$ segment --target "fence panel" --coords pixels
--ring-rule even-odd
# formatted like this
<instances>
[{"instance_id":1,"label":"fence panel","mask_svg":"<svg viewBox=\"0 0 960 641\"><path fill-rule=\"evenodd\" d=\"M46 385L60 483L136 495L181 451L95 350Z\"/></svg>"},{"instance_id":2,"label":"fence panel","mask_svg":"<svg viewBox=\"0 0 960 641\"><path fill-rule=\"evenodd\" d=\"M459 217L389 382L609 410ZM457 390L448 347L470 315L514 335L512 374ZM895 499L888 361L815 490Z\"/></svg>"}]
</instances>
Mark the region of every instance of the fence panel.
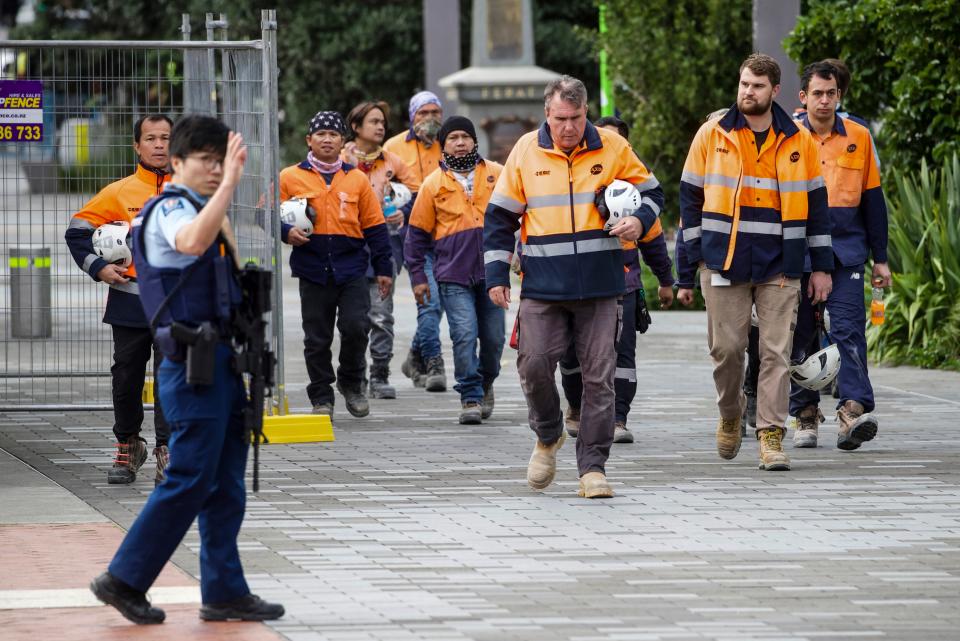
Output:
<instances>
[{"instance_id":1,"label":"fence panel","mask_svg":"<svg viewBox=\"0 0 960 641\"><path fill-rule=\"evenodd\" d=\"M275 86L264 72L272 64L263 40L239 42L219 41L179 42L75 42L21 41L0 44L15 62L0 78L41 81L43 94L43 141L0 144L0 377L0 410L111 408L112 335L110 326L101 323L108 286L93 281L74 261L63 238L71 218L99 189L134 172L138 160L132 147L134 120L147 113L164 113L174 119L185 112L218 114L229 126L243 134L248 150L247 168L230 211L242 259L268 268L276 264L279 225L275 215L275 153L271 148L277 110ZM272 322L272 345L282 351L282 323ZM275 306L279 315L280 291L275 291Z\"/></svg>"}]
</instances>

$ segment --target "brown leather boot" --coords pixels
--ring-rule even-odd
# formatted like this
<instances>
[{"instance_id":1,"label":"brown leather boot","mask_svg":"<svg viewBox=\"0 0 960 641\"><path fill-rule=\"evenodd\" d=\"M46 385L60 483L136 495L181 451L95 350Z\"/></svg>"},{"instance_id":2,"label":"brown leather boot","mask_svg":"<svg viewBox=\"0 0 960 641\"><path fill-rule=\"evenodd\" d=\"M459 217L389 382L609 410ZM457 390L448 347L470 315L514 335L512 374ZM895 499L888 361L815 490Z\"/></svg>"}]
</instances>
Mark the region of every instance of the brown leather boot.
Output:
<instances>
[{"instance_id":1,"label":"brown leather boot","mask_svg":"<svg viewBox=\"0 0 960 641\"><path fill-rule=\"evenodd\" d=\"M720 457L724 459L732 459L736 457L740 449L742 441L741 424L741 419L738 417L734 419L729 419L719 418L716 434L717 451Z\"/></svg>"},{"instance_id":2,"label":"brown leather boot","mask_svg":"<svg viewBox=\"0 0 960 641\"><path fill-rule=\"evenodd\" d=\"M796 428L793 438L794 447L799 448L816 448L818 436L818 425L825 419L817 406L811 405L801 410L796 418Z\"/></svg>"},{"instance_id":3,"label":"brown leather boot","mask_svg":"<svg viewBox=\"0 0 960 641\"><path fill-rule=\"evenodd\" d=\"M877 420L872 414L864 413L864 406L855 400L847 400L840 408L837 413L837 419L839 424L837 446L841 450L853 450L859 448L862 443L871 440L876 436L878 428Z\"/></svg>"},{"instance_id":4,"label":"brown leather boot","mask_svg":"<svg viewBox=\"0 0 960 641\"><path fill-rule=\"evenodd\" d=\"M542 490L549 486L554 479L556 471L556 455L564 443L567 432L561 431L560 437L555 443L547 445L537 440L528 464L527 475L528 483L532 489Z\"/></svg>"},{"instance_id":5,"label":"brown leather boot","mask_svg":"<svg viewBox=\"0 0 960 641\"><path fill-rule=\"evenodd\" d=\"M610 498L614 496L613 490L608 483L604 474L600 472L589 472L580 477L578 495L585 498Z\"/></svg>"},{"instance_id":6,"label":"brown leather boot","mask_svg":"<svg viewBox=\"0 0 960 641\"><path fill-rule=\"evenodd\" d=\"M758 435L760 455L760 460L759 469L769 471L783 471L790 470L790 463L789 459L782 449L782 440L786 430L782 428L768 428L759 430Z\"/></svg>"}]
</instances>

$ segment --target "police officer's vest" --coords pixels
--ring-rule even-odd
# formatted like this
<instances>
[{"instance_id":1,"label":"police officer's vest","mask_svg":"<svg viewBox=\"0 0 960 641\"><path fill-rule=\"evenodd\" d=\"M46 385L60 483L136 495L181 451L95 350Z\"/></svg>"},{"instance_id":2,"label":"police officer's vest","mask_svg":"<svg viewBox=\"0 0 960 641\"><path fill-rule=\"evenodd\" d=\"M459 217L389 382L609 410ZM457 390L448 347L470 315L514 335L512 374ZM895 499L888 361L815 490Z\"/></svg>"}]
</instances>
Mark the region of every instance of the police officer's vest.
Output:
<instances>
[{"instance_id":1,"label":"police officer's vest","mask_svg":"<svg viewBox=\"0 0 960 641\"><path fill-rule=\"evenodd\" d=\"M146 316L160 348L168 356L175 356L180 350L169 334L169 326L173 321L196 327L205 322L211 322L224 337L229 336L229 324L232 311L241 303L241 292L230 250L221 236L193 263L185 268L159 268L151 265L146 251L144 235L147 224L158 203L172 197L183 197L199 211L203 208L187 191L171 185L161 194L148 201L132 224L133 255L140 286L140 297Z\"/></svg>"}]
</instances>

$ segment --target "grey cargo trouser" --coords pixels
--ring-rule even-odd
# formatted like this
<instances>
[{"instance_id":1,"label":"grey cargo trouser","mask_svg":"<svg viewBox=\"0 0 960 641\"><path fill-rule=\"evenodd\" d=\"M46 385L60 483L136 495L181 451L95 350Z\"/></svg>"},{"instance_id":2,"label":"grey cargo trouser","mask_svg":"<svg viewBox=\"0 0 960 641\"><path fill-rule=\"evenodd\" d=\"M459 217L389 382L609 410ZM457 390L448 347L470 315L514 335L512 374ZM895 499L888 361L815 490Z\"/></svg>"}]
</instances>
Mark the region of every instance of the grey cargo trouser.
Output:
<instances>
[{"instance_id":1,"label":"grey cargo trouser","mask_svg":"<svg viewBox=\"0 0 960 641\"><path fill-rule=\"evenodd\" d=\"M576 446L579 476L592 471L604 472L614 434L614 379L616 364L616 344L620 328L617 296L575 301L547 301L522 298L520 304L518 371L528 406L530 426L543 444L555 443L561 435L564 426L559 396L554 377L558 363L572 341L581 365L583 384L580 430Z\"/></svg>"}]
</instances>

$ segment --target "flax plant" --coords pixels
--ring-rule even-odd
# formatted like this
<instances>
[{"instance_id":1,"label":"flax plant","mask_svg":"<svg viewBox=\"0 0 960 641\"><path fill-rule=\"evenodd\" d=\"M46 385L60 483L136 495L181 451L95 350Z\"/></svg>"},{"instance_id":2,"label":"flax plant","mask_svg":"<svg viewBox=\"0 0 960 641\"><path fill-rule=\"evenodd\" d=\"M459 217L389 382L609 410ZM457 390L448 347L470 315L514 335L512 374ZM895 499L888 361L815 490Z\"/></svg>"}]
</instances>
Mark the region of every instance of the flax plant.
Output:
<instances>
[{"instance_id":1,"label":"flax plant","mask_svg":"<svg viewBox=\"0 0 960 641\"><path fill-rule=\"evenodd\" d=\"M924 161L916 174L898 173L895 177L898 189L890 208L888 252L894 283L886 301L886 322L868 330L868 342L873 358L895 364L909 364L924 367L960 370L960 156L955 154L945 160L941 169L931 170Z\"/></svg>"}]
</instances>

